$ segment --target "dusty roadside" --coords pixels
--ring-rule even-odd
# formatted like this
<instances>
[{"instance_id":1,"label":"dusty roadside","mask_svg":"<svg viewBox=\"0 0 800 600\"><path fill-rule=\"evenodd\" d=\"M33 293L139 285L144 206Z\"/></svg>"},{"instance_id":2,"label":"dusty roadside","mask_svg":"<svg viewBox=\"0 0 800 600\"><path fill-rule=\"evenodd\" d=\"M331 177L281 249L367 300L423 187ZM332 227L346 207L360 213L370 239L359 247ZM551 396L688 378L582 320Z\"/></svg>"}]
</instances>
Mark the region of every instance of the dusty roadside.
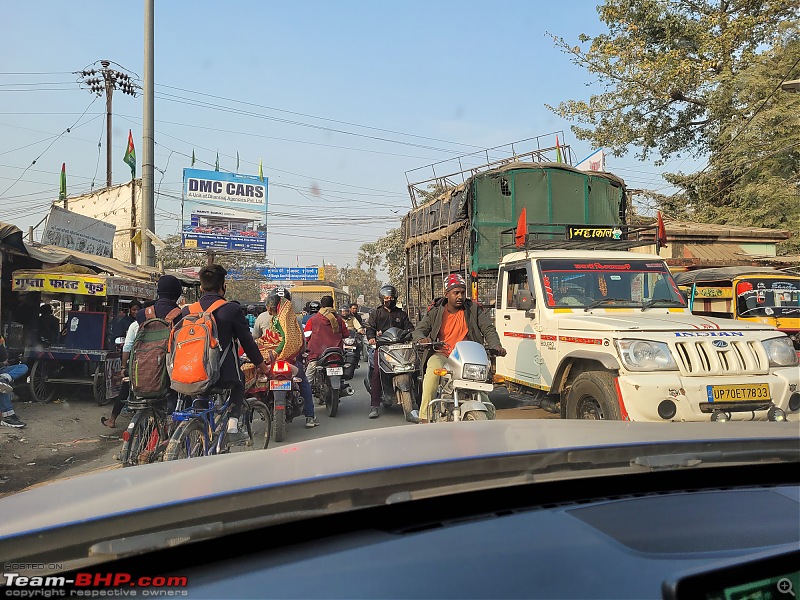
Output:
<instances>
[{"instance_id":1,"label":"dusty roadside","mask_svg":"<svg viewBox=\"0 0 800 600\"><path fill-rule=\"evenodd\" d=\"M74 390L68 390L56 401L44 404L14 400L15 411L28 426L19 430L0 426L0 497L17 492L29 486L58 478L71 476L102 468L116 468L120 465L115 459L122 445L121 435L129 420L129 416L121 415L114 430L100 424L100 417L110 415L111 405L98 407L85 387Z\"/></svg>"}]
</instances>

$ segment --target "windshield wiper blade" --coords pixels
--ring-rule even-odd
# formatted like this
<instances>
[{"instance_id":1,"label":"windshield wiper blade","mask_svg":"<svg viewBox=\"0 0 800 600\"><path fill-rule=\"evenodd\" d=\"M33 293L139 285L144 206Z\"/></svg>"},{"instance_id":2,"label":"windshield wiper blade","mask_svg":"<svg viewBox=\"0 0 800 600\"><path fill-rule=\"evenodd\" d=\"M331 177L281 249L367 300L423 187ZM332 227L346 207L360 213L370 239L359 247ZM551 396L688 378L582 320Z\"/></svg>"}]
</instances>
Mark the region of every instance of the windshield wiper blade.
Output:
<instances>
[{"instance_id":1,"label":"windshield wiper blade","mask_svg":"<svg viewBox=\"0 0 800 600\"><path fill-rule=\"evenodd\" d=\"M584 308L584 311L587 311L591 309L602 305L606 303L617 302L632 302L629 300L617 298L603 298L593 301L591 304Z\"/></svg>"},{"instance_id":2,"label":"windshield wiper blade","mask_svg":"<svg viewBox=\"0 0 800 600\"><path fill-rule=\"evenodd\" d=\"M646 301L642 304L642 312L649 308L651 308L659 304L662 304L666 306L674 306L685 307L684 303L678 300L658 298L654 298Z\"/></svg>"}]
</instances>

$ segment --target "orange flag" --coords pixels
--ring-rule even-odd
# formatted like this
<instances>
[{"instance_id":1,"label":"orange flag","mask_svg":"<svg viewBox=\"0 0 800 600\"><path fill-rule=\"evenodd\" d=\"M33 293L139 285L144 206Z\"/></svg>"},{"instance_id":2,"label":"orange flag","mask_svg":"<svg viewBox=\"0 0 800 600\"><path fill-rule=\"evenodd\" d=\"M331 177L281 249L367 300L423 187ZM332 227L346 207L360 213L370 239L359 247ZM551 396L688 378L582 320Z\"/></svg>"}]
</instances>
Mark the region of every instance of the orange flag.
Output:
<instances>
[{"instance_id":1,"label":"orange flag","mask_svg":"<svg viewBox=\"0 0 800 600\"><path fill-rule=\"evenodd\" d=\"M526 209L524 206L519 217L515 237L515 243L517 247L523 247L525 244L525 240L527 233L527 222Z\"/></svg>"}]
</instances>

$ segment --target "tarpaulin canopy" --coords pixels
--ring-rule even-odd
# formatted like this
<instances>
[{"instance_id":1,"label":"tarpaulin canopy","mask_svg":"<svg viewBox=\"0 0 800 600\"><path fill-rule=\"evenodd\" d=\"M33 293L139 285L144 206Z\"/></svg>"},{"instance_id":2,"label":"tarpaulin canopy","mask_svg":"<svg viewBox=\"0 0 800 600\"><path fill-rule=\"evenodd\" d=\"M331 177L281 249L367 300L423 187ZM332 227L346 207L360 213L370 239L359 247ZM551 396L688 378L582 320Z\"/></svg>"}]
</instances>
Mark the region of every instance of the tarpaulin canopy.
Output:
<instances>
[{"instance_id":1,"label":"tarpaulin canopy","mask_svg":"<svg viewBox=\"0 0 800 600\"><path fill-rule=\"evenodd\" d=\"M4 246L9 249L12 249L24 254L28 254L24 244L22 231L17 226L0 221L0 246Z\"/></svg>"}]
</instances>

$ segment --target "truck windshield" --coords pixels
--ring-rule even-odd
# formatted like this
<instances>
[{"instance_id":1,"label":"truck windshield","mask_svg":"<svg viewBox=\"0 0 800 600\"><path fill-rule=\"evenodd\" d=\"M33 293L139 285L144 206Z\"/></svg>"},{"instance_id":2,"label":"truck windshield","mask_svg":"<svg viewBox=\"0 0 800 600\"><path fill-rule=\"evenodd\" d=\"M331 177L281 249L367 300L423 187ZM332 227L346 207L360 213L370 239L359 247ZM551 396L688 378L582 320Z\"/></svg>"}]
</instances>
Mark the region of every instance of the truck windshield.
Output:
<instances>
[{"instance_id":1,"label":"truck windshield","mask_svg":"<svg viewBox=\"0 0 800 600\"><path fill-rule=\"evenodd\" d=\"M737 283L735 292L738 315L745 317L757 317L768 316L772 317L785 316L793 316L800 317L800 278L788 277L784 279L760 278L750 278L741 280Z\"/></svg>"},{"instance_id":2,"label":"truck windshield","mask_svg":"<svg viewBox=\"0 0 800 600\"><path fill-rule=\"evenodd\" d=\"M642 306L653 300L659 300L658 304L680 306L686 306L685 301L673 280L664 262L645 260L604 260L594 261L555 259L551 260L539 260L539 268L546 306L553 308L568 307L591 307L604 308L618 306Z\"/></svg>"}]
</instances>

